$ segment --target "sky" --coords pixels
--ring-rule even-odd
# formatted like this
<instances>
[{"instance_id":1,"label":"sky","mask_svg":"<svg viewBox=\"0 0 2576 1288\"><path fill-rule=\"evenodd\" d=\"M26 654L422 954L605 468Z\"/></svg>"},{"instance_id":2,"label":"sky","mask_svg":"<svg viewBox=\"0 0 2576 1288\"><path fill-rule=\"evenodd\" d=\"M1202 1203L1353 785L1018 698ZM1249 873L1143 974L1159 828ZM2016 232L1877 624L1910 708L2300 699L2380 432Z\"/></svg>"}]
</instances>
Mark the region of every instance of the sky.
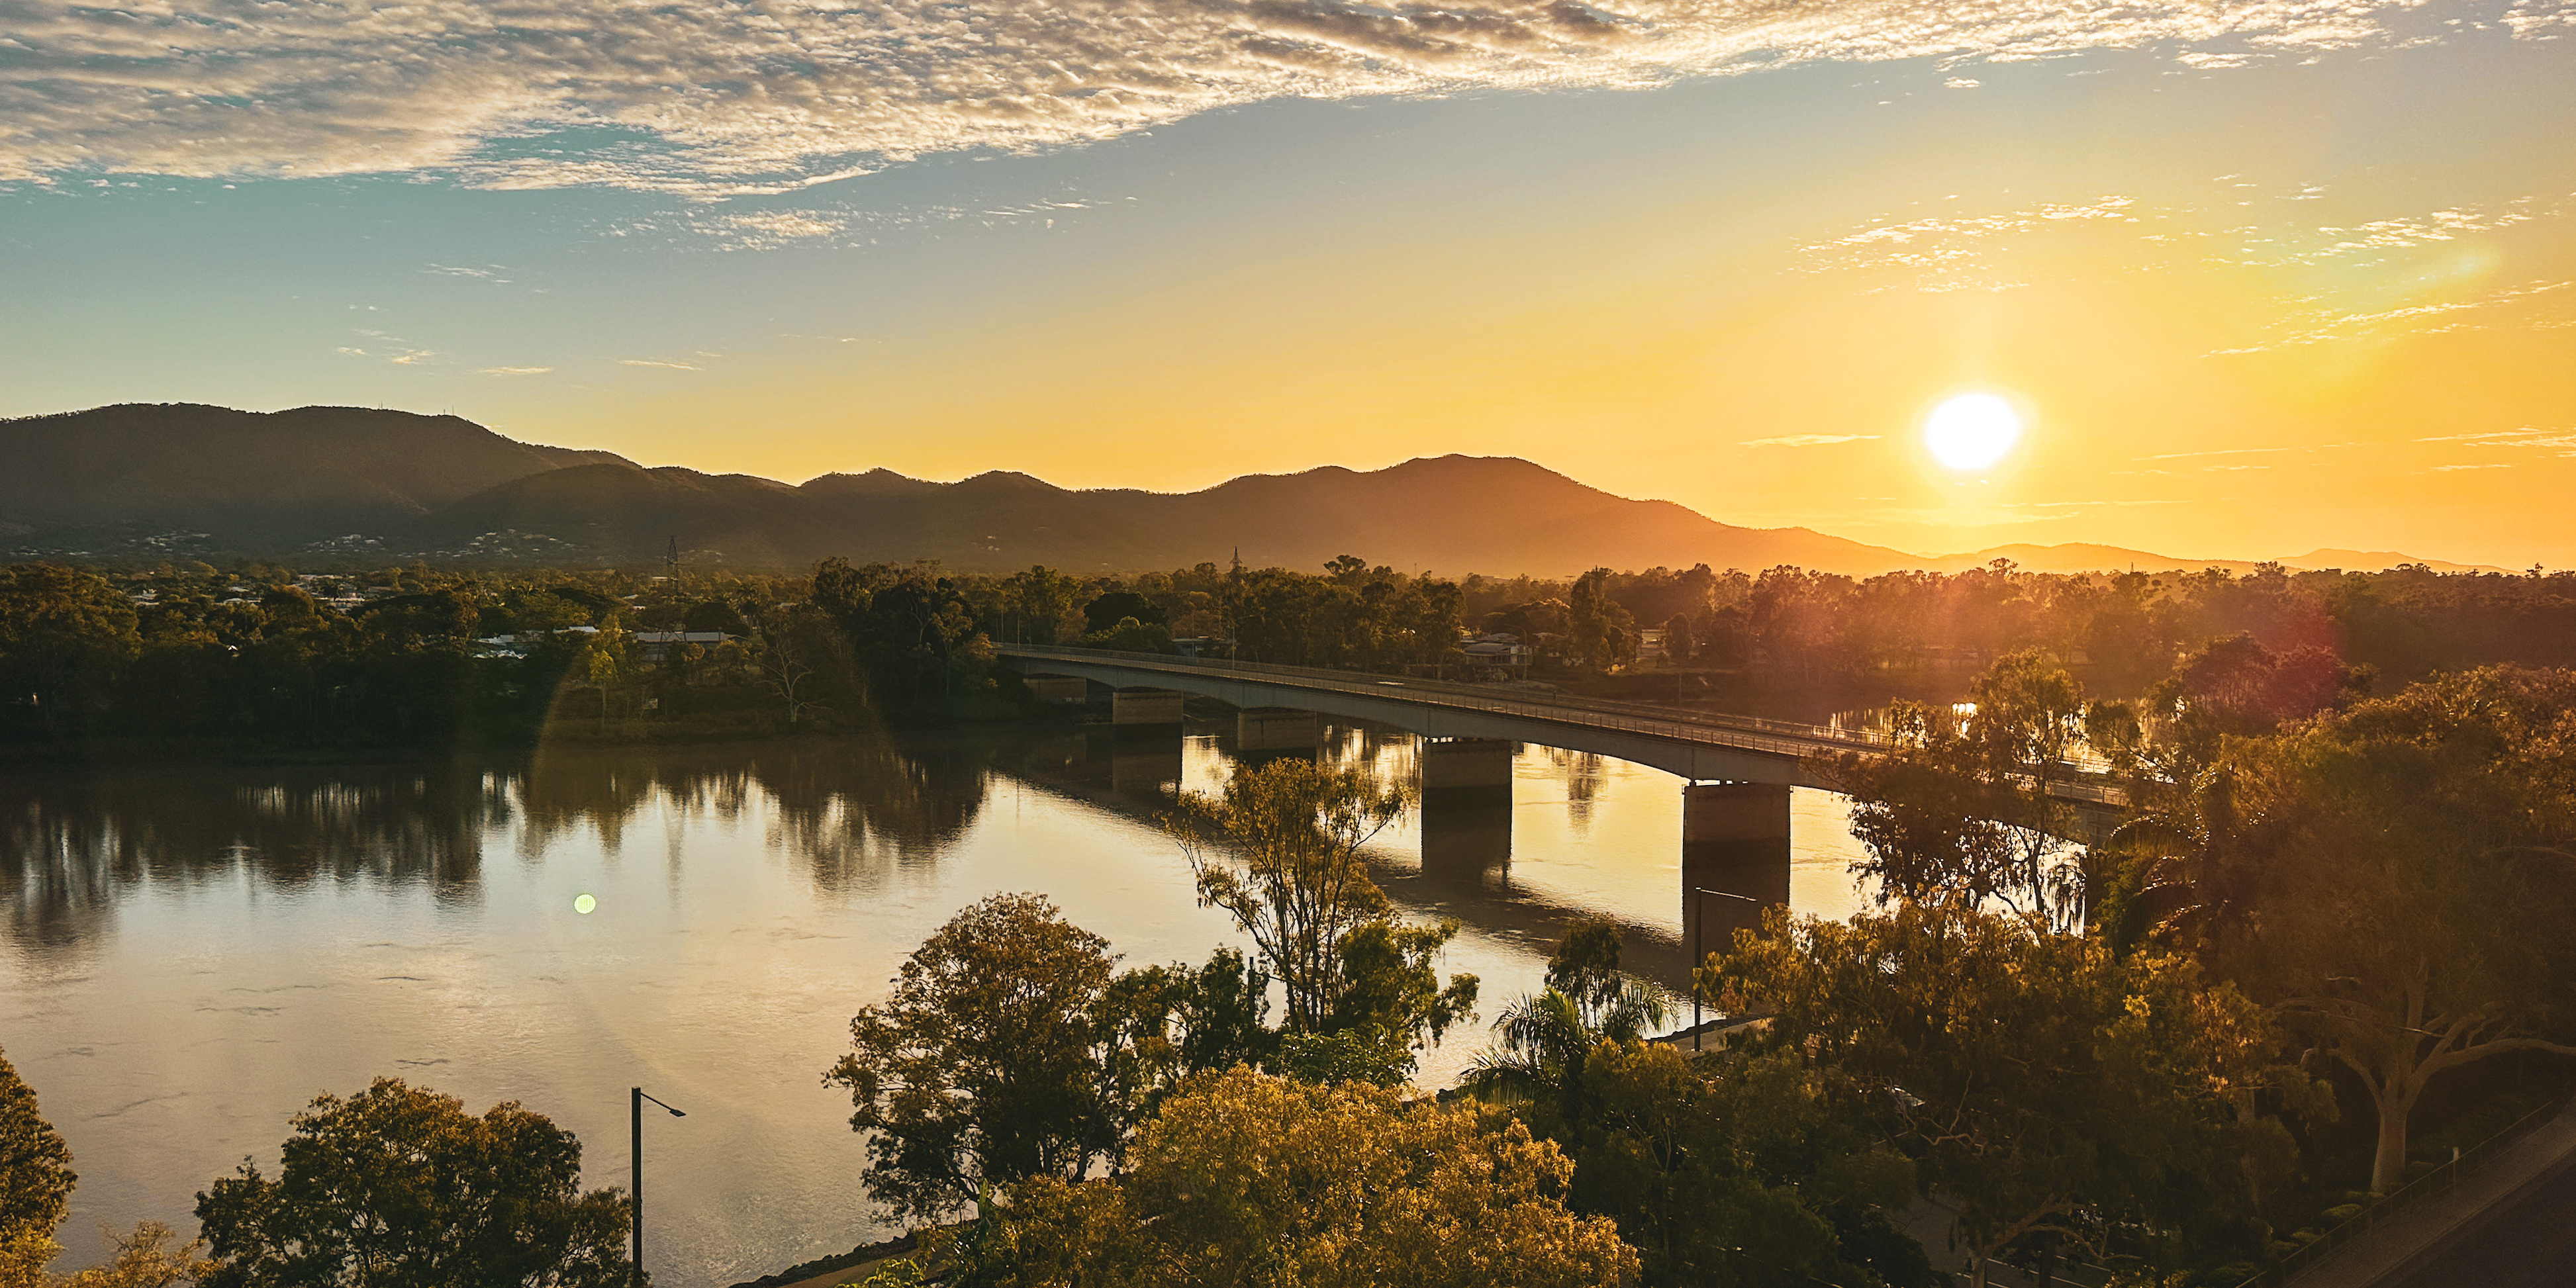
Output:
<instances>
[{"instance_id":1,"label":"sky","mask_svg":"<svg viewBox=\"0 0 2576 1288\"><path fill-rule=\"evenodd\" d=\"M455 412L522 440L615 450L644 463L789 479L881 467L940 480L1008 468L1066 485L1193 489L1239 475L1457 453L1522 456L1619 495L1671 499L1731 524L1808 527L1923 553L2089 540L2190 557L2271 558L2331 546L2509 566L2576 562L2576 0L2158 0L2056 5L2013 0L1472 0L1432 6L1309 0L766 0L648 5L622 0L184 0L127 6L0 0L0 416L176 400L267 410L322 403ZM1992 465L1953 468L1923 441L1932 409L1975 392L2011 408L2019 435Z\"/></svg>"}]
</instances>

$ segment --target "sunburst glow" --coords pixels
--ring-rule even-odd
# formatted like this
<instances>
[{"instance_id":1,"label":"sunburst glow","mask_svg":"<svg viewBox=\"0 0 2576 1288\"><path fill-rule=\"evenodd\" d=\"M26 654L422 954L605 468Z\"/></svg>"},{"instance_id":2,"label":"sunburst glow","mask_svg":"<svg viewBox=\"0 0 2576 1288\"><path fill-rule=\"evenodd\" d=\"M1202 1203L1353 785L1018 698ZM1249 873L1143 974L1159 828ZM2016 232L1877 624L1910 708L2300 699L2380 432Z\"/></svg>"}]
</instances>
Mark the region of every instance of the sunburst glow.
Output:
<instances>
[{"instance_id":1,"label":"sunburst glow","mask_svg":"<svg viewBox=\"0 0 2576 1288\"><path fill-rule=\"evenodd\" d=\"M1950 469L1965 471L1985 468L1997 462L2015 446L2022 432L2021 418L2005 400L1992 394L1974 393L1955 396L1941 403L1928 418L1923 429L1925 445L1935 458Z\"/></svg>"}]
</instances>

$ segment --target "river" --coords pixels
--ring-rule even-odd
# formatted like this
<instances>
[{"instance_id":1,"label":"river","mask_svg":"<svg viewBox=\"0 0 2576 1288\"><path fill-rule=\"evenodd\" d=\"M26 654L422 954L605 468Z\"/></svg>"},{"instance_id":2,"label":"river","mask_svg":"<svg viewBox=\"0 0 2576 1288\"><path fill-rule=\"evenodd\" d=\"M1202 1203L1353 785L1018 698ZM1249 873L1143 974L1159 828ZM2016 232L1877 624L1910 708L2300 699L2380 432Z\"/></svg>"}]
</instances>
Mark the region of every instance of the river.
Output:
<instances>
[{"instance_id":1,"label":"river","mask_svg":"<svg viewBox=\"0 0 2576 1288\"><path fill-rule=\"evenodd\" d=\"M589 1185L623 1185L628 1172L627 1087L639 1084L688 1114L647 1120L648 1263L667 1288L717 1288L892 1232L857 1185L866 1160L844 1094L821 1084L855 1009L883 997L900 958L960 907L992 891L1040 891L1133 963L1203 959L1215 945L1243 943L1222 913L1196 905L1186 861L1153 821L1161 791L1215 789L1234 765L1229 727L1193 724L1182 739L1139 743L1095 731L972 731L661 749L558 747L510 758L339 768L127 768L0 777L0 1044L70 1144L80 1176L59 1269L98 1258L97 1227L153 1217L191 1232L193 1194L249 1157L273 1175L289 1117L320 1092L348 1094L387 1074L462 1097L470 1111L515 1099L579 1134ZM1531 746L1518 753L1509 806L1389 828L1368 851L1379 878L1407 915L1461 920L1445 966L1481 977L1480 1018L1425 1058L1419 1081L1445 1084L1481 1046L1500 1004L1537 984L1548 943L1572 914L1600 913L1630 925L1630 964L1670 986L1687 978L1680 924L1680 780L1644 766ZM1837 918L1862 905L1847 868L1856 852L1840 797L1797 791L1792 907ZM1410 734L1328 723L1321 753L1409 776L1417 747Z\"/></svg>"}]
</instances>

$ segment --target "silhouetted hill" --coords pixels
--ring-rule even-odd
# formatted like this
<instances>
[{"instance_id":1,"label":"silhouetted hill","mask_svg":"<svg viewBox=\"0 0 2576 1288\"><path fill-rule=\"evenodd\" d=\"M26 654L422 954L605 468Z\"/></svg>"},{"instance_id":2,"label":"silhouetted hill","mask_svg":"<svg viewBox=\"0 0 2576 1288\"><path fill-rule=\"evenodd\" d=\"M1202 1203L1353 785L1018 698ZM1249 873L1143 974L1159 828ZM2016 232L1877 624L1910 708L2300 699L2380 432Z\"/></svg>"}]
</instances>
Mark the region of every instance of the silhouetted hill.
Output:
<instances>
[{"instance_id":1,"label":"silhouetted hill","mask_svg":"<svg viewBox=\"0 0 2576 1288\"><path fill-rule=\"evenodd\" d=\"M1444 455L1366 472L1331 466L1286 475L1247 475L1195 493L1065 489L1017 472L995 471L944 484L882 470L821 476L797 486L759 477L641 466L614 454L518 443L454 416L321 406L267 414L174 403L118 406L0 423L0 544L22 554L125 555L253 554L635 563L657 560L675 537L691 561L794 568L831 554L863 561L932 559L957 570L1012 570L1039 563L1081 573L1168 568L1241 556L1249 565L1313 568L1346 553L1413 571L1563 576L1589 567L1711 566L1756 571L1783 564L1863 576L1899 568L1965 569L2002 557L2032 571L2252 567L2249 561L2193 561L2103 545L2019 546L1929 558L1796 528L1750 529L1720 523L1674 503L1617 497L1521 459ZM2406 558L2321 550L2292 566L2386 567Z\"/></svg>"},{"instance_id":2,"label":"silhouetted hill","mask_svg":"<svg viewBox=\"0 0 2576 1288\"><path fill-rule=\"evenodd\" d=\"M1617 498L1520 459L1450 456L1365 473L1331 466L1290 475L1247 476L1194 493L1064 489L1018 473L996 471L943 485L883 472L823 476L795 489L764 479L598 464L517 479L431 512L399 530L406 545L459 551L488 532L542 533L623 561L651 558L675 535L685 549L739 563L798 564L832 553L860 560L932 559L961 570L1004 570L1041 563L1078 572L1164 568L1240 557L1253 566L1315 567L1346 552L1415 570L1562 575L1593 566L1712 565L1757 568L1785 562L1838 570L1871 571L1904 563L1911 556L1798 529L1756 530L1721 525L1675 504Z\"/></svg>"},{"instance_id":3,"label":"silhouetted hill","mask_svg":"<svg viewBox=\"0 0 2576 1288\"><path fill-rule=\"evenodd\" d=\"M2191 559L2120 547L2086 543L2068 543L2055 545L2012 544L1965 554L1926 557L1919 566L1936 571L1954 572L1987 565L1997 558L2008 559L2025 572L2060 572L2135 571L2156 573L2217 568L2242 576L2264 562L2275 562L2293 570L2381 571L2405 563L2424 563L2436 572L2511 572L2493 565L2470 565L2419 559L2396 552L2366 552L2323 548L2303 555L2268 560L2236 559Z\"/></svg>"},{"instance_id":4,"label":"silhouetted hill","mask_svg":"<svg viewBox=\"0 0 2576 1288\"><path fill-rule=\"evenodd\" d=\"M376 409L317 407L263 414L194 404L126 404L63 414L0 420L0 523L15 531L70 530L106 534L135 530L204 529L244 548L288 545L348 532L377 530L506 481L615 455L514 442L461 418Z\"/></svg>"}]
</instances>

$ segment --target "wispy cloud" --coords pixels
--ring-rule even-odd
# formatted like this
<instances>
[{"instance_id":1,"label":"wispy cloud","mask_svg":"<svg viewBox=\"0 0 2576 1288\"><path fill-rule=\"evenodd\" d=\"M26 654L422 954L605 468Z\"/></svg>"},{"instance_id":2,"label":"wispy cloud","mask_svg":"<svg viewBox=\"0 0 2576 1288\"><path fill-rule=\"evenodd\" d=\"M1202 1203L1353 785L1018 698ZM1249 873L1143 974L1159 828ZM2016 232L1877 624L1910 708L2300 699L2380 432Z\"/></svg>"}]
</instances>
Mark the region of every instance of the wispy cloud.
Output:
<instances>
[{"instance_id":1,"label":"wispy cloud","mask_svg":"<svg viewBox=\"0 0 2576 1288\"><path fill-rule=\"evenodd\" d=\"M547 374L555 369L547 366L500 366L483 369L483 374L495 376L517 376Z\"/></svg>"},{"instance_id":2,"label":"wispy cloud","mask_svg":"<svg viewBox=\"0 0 2576 1288\"><path fill-rule=\"evenodd\" d=\"M2469 234L2494 231L2564 213L2568 203L2527 196L2491 206L2462 204L2428 212L2369 221L2350 226L2322 225L2281 230L2269 236L2247 239L2241 261L2263 267L2316 264L2340 260L2372 262L2385 254L2455 240ZM2305 189L2291 199L2304 199L2317 194L2315 190Z\"/></svg>"},{"instance_id":3,"label":"wispy cloud","mask_svg":"<svg viewBox=\"0 0 2576 1288\"><path fill-rule=\"evenodd\" d=\"M1838 435L1810 433L1746 440L1740 445L1752 447L1809 447L1880 439L1880 435L1860 435L1852 434Z\"/></svg>"},{"instance_id":4,"label":"wispy cloud","mask_svg":"<svg viewBox=\"0 0 2576 1288\"><path fill-rule=\"evenodd\" d=\"M2576 430L2560 430L2523 427L2513 429L2427 437L2416 440L2431 443L2461 443L2474 448L2535 449L2558 449L2561 456L2576 456L2576 435ZM2443 468L2479 468L2471 466L2442 467Z\"/></svg>"},{"instance_id":5,"label":"wispy cloud","mask_svg":"<svg viewBox=\"0 0 2576 1288\"><path fill-rule=\"evenodd\" d=\"M695 371L697 367L691 364L671 361L632 359L619 360L619 365L642 367L662 368Z\"/></svg>"},{"instance_id":6,"label":"wispy cloud","mask_svg":"<svg viewBox=\"0 0 2576 1288\"><path fill-rule=\"evenodd\" d=\"M128 172L202 176L441 172L493 187L607 185L713 195L787 192L925 154L980 148L1018 150L1107 138L1214 109L1273 99L1452 93L1477 89L1632 88L1822 60L2026 61L2091 48L2173 47L2186 65L2220 66L2393 40L2381 18L2412 8L2412 0L2150 0L2118 5L2068 5L2048 0L1825 0L1794 6L1695 3L1691 0L1491 0L1363 5L1337 0L774 0L754 5L649 5L620 0L426 0L400 5L201 0L109 8L68 0L11 0L0 78L0 181ZM2517 33L2547 35L2557 20L2531 0Z\"/></svg>"},{"instance_id":7,"label":"wispy cloud","mask_svg":"<svg viewBox=\"0 0 2576 1288\"><path fill-rule=\"evenodd\" d=\"M2187 452L2158 454L2140 458L2147 460L2171 460L2215 456L2282 453L2295 450L2287 447L2260 447L2256 448L2221 449Z\"/></svg>"},{"instance_id":8,"label":"wispy cloud","mask_svg":"<svg viewBox=\"0 0 2576 1288\"><path fill-rule=\"evenodd\" d=\"M2000 289L2020 284L1994 278L1993 255L2009 242L2048 227L2095 221L2140 222L2132 197L2114 194L2081 203L2040 203L2026 208L1979 215L1934 215L1896 222L1879 221L1842 237L1799 247L1797 269L1808 272L1902 269L1922 274L1915 285L1921 290Z\"/></svg>"},{"instance_id":9,"label":"wispy cloud","mask_svg":"<svg viewBox=\"0 0 2576 1288\"><path fill-rule=\"evenodd\" d=\"M2297 312L2280 326L2275 337L2265 342L2213 351L2212 356L2251 354L2274 349L2416 334L2429 335L2517 326L2538 330L2553 323L2554 319L2533 315L2533 307L2556 302L2541 299L2576 286L2576 279L2551 282L2529 282L2462 299L2433 301L2389 309L2345 311L2314 307Z\"/></svg>"}]
</instances>

